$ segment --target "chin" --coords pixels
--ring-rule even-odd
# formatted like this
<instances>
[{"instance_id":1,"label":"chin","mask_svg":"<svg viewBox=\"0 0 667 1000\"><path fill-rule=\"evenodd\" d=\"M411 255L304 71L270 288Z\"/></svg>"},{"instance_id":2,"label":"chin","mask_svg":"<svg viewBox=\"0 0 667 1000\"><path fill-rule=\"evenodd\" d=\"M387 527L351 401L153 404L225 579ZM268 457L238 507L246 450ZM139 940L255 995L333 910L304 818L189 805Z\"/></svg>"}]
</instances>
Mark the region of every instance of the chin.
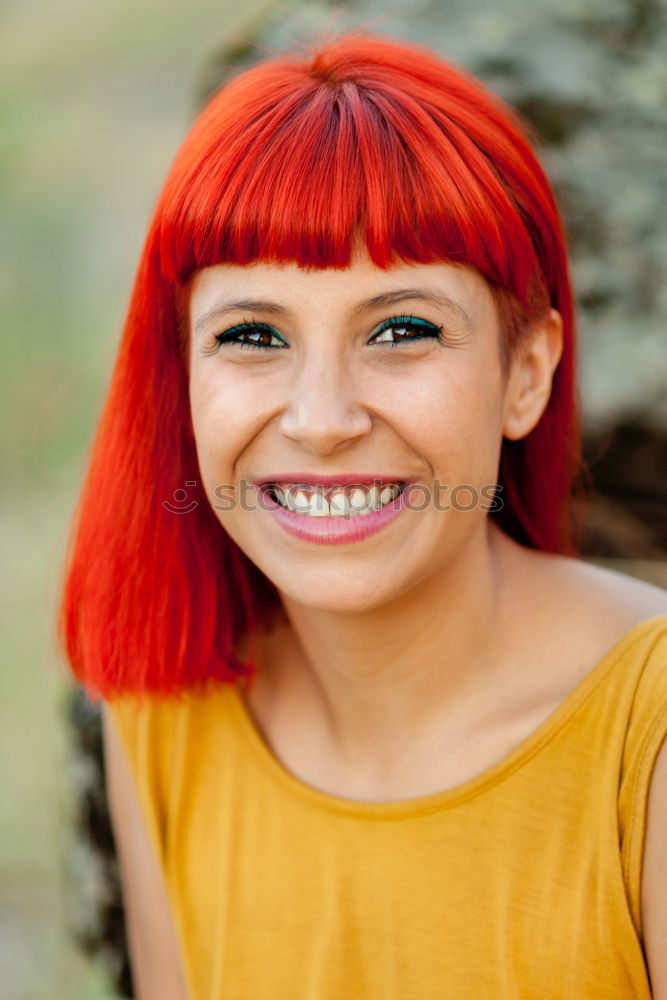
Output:
<instances>
[{"instance_id":1,"label":"chin","mask_svg":"<svg viewBox=\"0 0 667 1000\"><path fill-rule=\"evenodd\" d=\"M341 615L352 615L367 614L377 610L390 601L392 597L388 596L385 601L376 594L367 596L366 599L342 598L338 595L329 597L322 595L315 600L311 592L306 592L296 587L292 592L284 591L285 596L301 606L310 608L318 611Z\"/></svg>"},{"instance_id":2,"label":"chin","mask_svg":"<svg viewBox=\"0 0 667 1000\"><path fill-rule=\"evenodd\" d=\"M306 572L295 574L276 573L272 574L268 568L261 569L281 593L290 600L302 606L325 612L344 614L357 614L371 612L390 602L397 597L401 590L406 589L407 581L404 587L392 586L378 587L376 572L366 578L357 571L349 569L331 573L323 573L321 566L310 574Z\"/></svg>"}]
</instances>

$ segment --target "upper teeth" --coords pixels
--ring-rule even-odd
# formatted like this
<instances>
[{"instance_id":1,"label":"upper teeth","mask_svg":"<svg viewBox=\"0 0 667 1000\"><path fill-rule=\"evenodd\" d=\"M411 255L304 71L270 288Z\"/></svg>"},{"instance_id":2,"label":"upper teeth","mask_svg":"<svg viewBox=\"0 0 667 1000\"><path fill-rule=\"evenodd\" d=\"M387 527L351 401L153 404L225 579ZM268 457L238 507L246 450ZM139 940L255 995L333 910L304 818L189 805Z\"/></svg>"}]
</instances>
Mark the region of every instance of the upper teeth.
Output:
<instances>
[{"instance_id":1,"label":"upper teeth","mask_svg":"<svg viewBox=\"0 0 667 1000\"><path fill-rule=\"evenodd\" d=\"M326 496L321 487L311 487L285 483L271 484L271 489L280 503L294 512L315 516L339 517L354 514L365 514L378 509L396 497L401 491L401 484L386 484L381 487L373 486L367 490L360 486L348 487L334 487Z\"/></svg>"}]
</instances>

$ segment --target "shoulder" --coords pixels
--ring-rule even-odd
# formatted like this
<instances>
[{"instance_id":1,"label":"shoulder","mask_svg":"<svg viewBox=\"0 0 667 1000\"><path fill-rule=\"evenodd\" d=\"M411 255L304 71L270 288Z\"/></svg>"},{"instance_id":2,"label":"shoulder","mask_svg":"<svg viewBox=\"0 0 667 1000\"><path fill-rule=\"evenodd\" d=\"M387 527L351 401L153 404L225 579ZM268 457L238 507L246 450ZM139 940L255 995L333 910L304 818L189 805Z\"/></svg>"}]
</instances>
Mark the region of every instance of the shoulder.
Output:
<instances>
[{"instance_id":1,"label":"shoulder","mask_svg":"<svg viewBox=\"0 0 667 1000\"><path fill-rule=\"evenodd\" d=\"M159 746L169 738L169 727L174 725L175 720L184 714L196 700L195 696L187 691L182 691L175 695L167 696L148 693L127 693L117 694L101 700L101 712L108 725L110 719L120 733L128 751L137 750L139 746L150 743Z\"/></svg>"},{"instance_id":2,"label":"shoulder","mask_svg":"<svg viewBox=\"0 0 667 1000\"><path fill-rule=\"evenodd\" d=\"M582 621L589 615L603 642L610 645L644 622L649 626L647 640L642 650L642 669L635 697L630 727L635 736L630 740L635 753L631 774L633 779L633 809L636 844L628 846L633 884L640 888L640 920L653 997L657 1000L667 1000L667 951L664 947L667 929L667 590L623 573L580 560L570 560L561 568L562 578L571 584L573 600L581 601Z\"/></svg>"},{"instance_id":3,"label":"shoulder","mask_svg":"<svg viewBox=\"0 0 667 1000\"><path fill-rule=\"evenodd\" d=\"M105 760L111 768L126 767L130 774L158 852L162 856L166 848L166 832L169 816L169 805L175 767L178 762L177 752L182 743L180 738L182 707L187 701L148 694L122 693L101 700L102 731L105 743Z\"/></svg>"},{"instance_id":4,"label":"shoulder","mask_svg":"<svg viewBox=\"0 0 667 1000\"><path fill-rule=\"evenodd\" d=\"M507 562L515 578L520 580L518 595L521 607L532 610L531 618L547 638L555 627L559 630L561 642L569 642L593 661L631 630L640 624L667 614L667 589L627 573L583 559L528 549L512 542L507 553Z\"/></svg>"},{"instance_id":5,"label":"shoulder","mask_svg":"<svg viewBox=\"0 0 667 1000\"><path fill-rule=\"evenodd\" d=\"M111 703L103 701L101 707L107 798L121 881L122 895L132 972L139 996L159 996L165 1000L182 1000L188 995L185 966L180 953L180 944L165 880L163 852L160 834L150 807L142 797L141 785L137 786L134 772L122 741L127 738L126 721L130 713L138 711L135 703L130 709L124 700L120 711L115 700Z\"/></svg>"},{"instance_id":6,"label":"shoulder","mask_svg":"<svg viewBox=\"0 0 667 1000\"><path fill-rule=\"evenodd\" d=\"M655 584L585 559L540 551L524 546L500 532L492 537L504 593L502 600L505 610L503 620L509 646L518 649L540 650L544 673L554 678L555 690L567 690L579 681L591 666L598 663L634 629L642 636L659 628L659 619L667 614L667 590Z\"/></svg>"},{"instance_id":7,"label":"shoulder","mask_svg":"<svg viewBox=\"0 0 667 1000\"><path fill-rule=\"evenodd\" d=\"M585 622L587 615L598 634L611 643L643 623L650 625L642 655L642 669L634 699L633 713L629 723L628 743L633 759L628 765L632 786L632 839L627 846L627 859L632 885L640 888L640 919L653 996L658 1000L667 1000L667 952L664 948L667 929L667 590L617 571L578 560L569 560L558 569L562 579L570 584L572 601L580 601L582 611L575 619Z\"/></svg>"},{"instance_id":8,"label":"shoulder","mask_svg":"<svg viewBox=\"0 0 667 1000\"><path fill-rule=\"evenodd\" d=\"M667 704L663 711L659 737L660 747L653 761L648 762L652 772L648 797L641 889L641 904L643 935L653 992L654 1000L667 1000L667 950L663 947L667 936L667 739ZM667 673L667 657L664 666Z\"/></svg>"},{"instance_id":9,"label":"shoulder","mask_svg":"<svg viewBox=\"0 0 667 1000\"><path fill-rule=\"evenodd\" d=\"M599 643L599 650L602 654L631 633L635 636L639 654L648 660L644 669L646 683L657 686L654 693L656 697L664 693L667 676L665 657L667 653L667 589L618 571L580 560L572 560L568 570L571 607L578 604L578 611L572 613L580 631Z\"/></svg>"},{"instance_id":10,"label":"shoulder","mask_svg":"<svg viewBox=\"0 0 667 1000\"><path fill-rule=\"evenodd\" d=\"M591 602L601 602L617 613L625 612L625 620L638 622L645 618L667 614L667 590L660 586L624 572L581 559L565 559L564 572L572 577L572 581L587 592Z\"/></svg>"},{"instance_id":11,"label":"shoulder","mask_svg":"<svg viewBox=\"0 0 667 1000\"><path fill-rule=\"evenodd\" d=\"M667 589L618 569L609 567L587 559L537 553L538 558L548 560L551 574L559 583L566 586L573 600L582 601L593 609L606 608L611 613L620 614L625 621L638 620L667 613Z\"/></svg>"}]
</instances>

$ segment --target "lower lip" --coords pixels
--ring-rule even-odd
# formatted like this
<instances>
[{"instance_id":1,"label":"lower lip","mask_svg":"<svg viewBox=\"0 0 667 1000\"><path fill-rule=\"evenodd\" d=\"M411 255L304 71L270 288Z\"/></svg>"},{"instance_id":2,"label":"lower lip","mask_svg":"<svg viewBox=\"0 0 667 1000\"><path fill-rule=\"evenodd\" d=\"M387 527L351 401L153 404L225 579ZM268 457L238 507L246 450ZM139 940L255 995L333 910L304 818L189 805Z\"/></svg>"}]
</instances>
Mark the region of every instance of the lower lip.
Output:
<instances>
[{"instance_id":1,"label":"lower lip","mask_svg":"<svg viewBox=\"0 0 667 1000\"><path fill-rule=\"evenodd\" d=\"M262 490L263 500L263 508L269 512L287 533L295 537L321 545L334 545L347 544L360 541L376 533L392 522L407 508L406 499L410 486L408 485L398 496L378 510L367 514L335 517L315 516L295 513L285 508L275 501L267 490Z\"/></svg>"}]
</instances>

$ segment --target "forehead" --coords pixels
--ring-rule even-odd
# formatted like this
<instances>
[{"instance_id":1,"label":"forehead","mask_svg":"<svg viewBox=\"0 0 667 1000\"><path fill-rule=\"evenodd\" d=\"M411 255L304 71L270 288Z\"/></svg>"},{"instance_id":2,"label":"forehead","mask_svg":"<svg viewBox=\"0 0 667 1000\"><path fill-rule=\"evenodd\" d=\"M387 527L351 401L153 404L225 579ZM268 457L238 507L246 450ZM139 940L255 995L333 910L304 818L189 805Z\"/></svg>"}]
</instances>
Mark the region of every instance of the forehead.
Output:
<instances>
[{"instance_id":1,"label":"forehead","mask_svg":"<svg viewBox=\"0 0 667 1000\"><path fill-rule=\"evenodd\" d=\"M347 268L303 268L294 262L284 263L259 261L247 265L219 264L201 269L192 277L190 285L190 318L195 321L212 309L233 301L269 298L290 308L332 308L352 311L375 297L386 299L393 293L424 292L443 299L457 303L469 313L480 312L492 307L491 294L486 280L472 268L442 261L425 263L398 261L390 268L384 269L375 265L364 248L357 248Z\"/></svg>"}]
</instances>

